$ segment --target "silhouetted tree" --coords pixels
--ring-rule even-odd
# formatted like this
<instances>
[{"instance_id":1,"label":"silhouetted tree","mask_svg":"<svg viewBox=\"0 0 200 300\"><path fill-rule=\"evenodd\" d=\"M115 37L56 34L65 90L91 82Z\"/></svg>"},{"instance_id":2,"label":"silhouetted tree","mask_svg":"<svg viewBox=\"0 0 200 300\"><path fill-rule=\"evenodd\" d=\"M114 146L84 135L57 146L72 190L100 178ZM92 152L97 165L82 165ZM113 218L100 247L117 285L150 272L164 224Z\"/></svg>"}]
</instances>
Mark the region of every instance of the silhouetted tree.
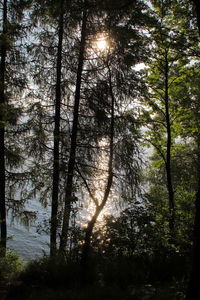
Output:
<instances>
[{"instance_id":1,"label":"silhouetted tree","mask_svg":"<svg viewBox=\"0 0 200 300\"><path fill-rule=\"evenodd\" d=\"M22 57L26 51L22 51L20 39L24 36L25 27L22 23L24 9L29 5L29 1L17 1L14 3L11 1L5 0L0 2L1 8L1 19L0 50L0 218L1 236L0 247L6 248L7 231L6 220L6 192L8 192L8 187L6 183L6 161L9 165L9 157L11 158L10 165L13 160L13 166L14 165L20 162L19 156L15 153L14 149L9 148L9 143L7 139L8 133L8 125L13 125L16 123L19 113L19 109L13 104L15 99L19 101L20 93L25 86L25 78L26 76L21 73L21 70L24 66L24 60Z\"/></svg>"}]
</instances>

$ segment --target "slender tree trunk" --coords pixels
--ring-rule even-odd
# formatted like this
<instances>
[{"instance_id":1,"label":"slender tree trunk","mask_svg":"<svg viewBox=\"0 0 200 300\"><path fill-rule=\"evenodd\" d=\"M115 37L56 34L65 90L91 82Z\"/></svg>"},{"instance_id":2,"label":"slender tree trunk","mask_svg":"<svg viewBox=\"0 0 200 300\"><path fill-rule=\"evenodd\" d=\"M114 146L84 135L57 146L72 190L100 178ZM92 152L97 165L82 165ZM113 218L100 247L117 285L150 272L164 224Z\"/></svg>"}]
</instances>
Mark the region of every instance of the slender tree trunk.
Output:
<instances>
[{"instance_id":1,"label":"slender tree trunk","mask_svg":"<svg viewBox=\"0 0 200 300\"><path fill-rule=\"evenodd\" d=\"M95 225L99 215L104 207L106 203L111 189L113 178L113 174L112 170L109 170L108 180L102 204L96 207L95 213L92 218L90 222L89 222L85 232L85 236L83 248L82 250L81 263L83 266L87 265L88 262L90 257L91 239L94 226Z\"/></svg>"},{"instance_id":2,"label":"slender tree trunk","mask_svg":"<svg viewBox=\"0 0 200 300\"><path fill-rule=\"evenodd\" d=\"M193 251L192 264L190 278L186 298L186 300L196 300L198 296L199 292L200 278L200 136L198 136L197 140L198 150L197 148L198 154L198 162L197 166L198 174L198 184L195 203L195 218L194 222L193 241ZM199 32L199 38L200 36L200 1L198 0L192 0L195 5L197 16L197 20Z\"/></svg>"},{"instance_id":3,"label":"slender tree trunk","mask_svg":"<svg viewBox=\"0 0 200 300\"><path fill-rule=\"evenodd\" d=\"M67 178L66 182L65 197L64 211L62 229L60 243L60 252L62 253L65 251L67 240L69 224L71 209L72 196L73 188L73 184L74 172L76 156L77 143L78 121L79 114L80 98L81 94L80 94L82 79L82 75L84 62L84 58L86 39L86 34L87 12L86 7L84 7L82 23L81 34L81 39L79 57L78 62L77 77L76 82L75 99L74 103L73 120L71 138L70 152L68 164Z\"/></svg>"},{"instance_id":4,"label":"slender tree trunk","mask_svg":"<svg viewBox=\"0 0 200 300\"><path fill-rule=\"evenodd\" d=\"M87 264L89 260L90 254L91 242L91 238L94 226L102 209L101 210L100 206L97 206L94 214L91 220L88 224L86 229L85 234L84 242L82 250L81 263L83 266L87 265Z\"/></svg>"},{"instance_id":5,"label":"slender tree trunk","mask_svg":"<svg viewBox=\"0 0 200 300\"><path fill-rule=\"evenodd\" d=\"M0 254L4 256L6 252L7 229L6 220L6 215L5 192L5 138L5 130L4 117L2 111L0 114L0 221L1 235L0 246L3 250ZM3 110L6 103L5 88L5 82L6 62L7 48L6 44L7 26L7 0L3 0L3 40L6 41L2 43L0 51L1 51L0 56L1 54L0 60L1 58L0 67L0 110L4 111Z\"/></svg>"},{"instance_id":6,"label":"slender tree trunk","mask_svg":"<svg viewBox=\"0 0 200 300\"><path fill-rule=\"evenodd\" d=\"M110 134L110 152L108 166L108 177L103 199L101 203L101 204L96 206L95 214L93 216L86 229L84 243L82 251L81 262L83 266L87 265L88 262L90 257L91 239L94 226L97 220L99 215L104 207L108 199L112 185L113 179L113 153L114 133L114 108L115 100L113 92L111 72L109 67L108 65L109 79L108 77L109 83L109 88L111 100L111 113Z\"/></svg>"},{"instance_id":7,"label":"slender tree trunk","mask_svg":"<svg viewBox=\"0 0 200 300\"><path fill-rule=\"evenodd\" d=\"M52 197L51 220L50 246L50 256L52 257L56 255L57 248L56 246L57 228L58 222L57 218L58 208L59 185L60 169L59 165L60 156L59 158L60 135L60 118L61 96L61 87L62 65L62 54L63 32L63 4L64 0L60 0L60 13L58 31L58 39L57 54L56 77L56 89L55 110L55 114L54 121L55 125L54 130L54 138L53 161L53 184Z\"/></svg>"},{"instance_id":8,"label":"slender tree trunk","mask_svg":"<svg viewBox=\"0 0 200 300\"><path fill-rule=\"evenodd\" d=\"M167 179L167 186L169 201L169 215L170 213L169 222L169 228L171 237L174 239L175 219L175 210L174 193L171 170L171 148L172 146L171 129L170 115L169 108L169 90L168 92L169 84L169 70L167 54L166 52L165 61L165 111L166 119L167 137L167 141L166 160L165 164Z\"/></svg>"},{"instance_id":9,"label":"slender tree trunk","mask_svg":"<svg viewBox=\"0 0 200 300\"><path fill-rule=\"evenodd\" d=\"M199 31L199 37L200 35L200 1L198 0L191 0L194 4L195 6L197 18L198 29Z\"/></svg>"},{"instance_id":10,"label":"slender tree trunk","mask_svg":"<svg viewBox=\"0 0 200 300\"><path fill-rule=\"evenodd\" d=\"M199 292L200 278L200 155L199 153L198 162L198 172L199 170L198 179L198 189L196 194L195 207L195 214L193 240L193 252L192 265L189 284L186 297L186 300L196 300ZM198 150L200 154L200 143L199 145L199 149Z\"/></svg>"}]
</instances>

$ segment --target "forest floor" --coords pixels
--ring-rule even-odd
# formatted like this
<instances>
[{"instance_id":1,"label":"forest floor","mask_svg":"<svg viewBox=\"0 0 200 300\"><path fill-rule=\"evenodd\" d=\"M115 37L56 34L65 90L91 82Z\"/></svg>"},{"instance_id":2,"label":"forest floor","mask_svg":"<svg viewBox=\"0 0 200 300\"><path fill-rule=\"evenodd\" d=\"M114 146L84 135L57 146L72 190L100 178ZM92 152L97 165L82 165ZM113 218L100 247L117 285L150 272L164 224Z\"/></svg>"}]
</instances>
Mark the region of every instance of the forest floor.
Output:
<instances>
[{"instance_id":1,"label":"forest floor","mask_svg":"<svg viewBox=\"0 0 200 300\"><path fill-rule=\"evenodd\" d=\"M93 260L91 263L84 266L76 262L64 260L59 257L52 259L45 257L30 262L22 267L16 256L11 255L2 260L2 264L0 270L0 300L94 300L184 300L188 280L185 266L182 261L174 260L172 265L167 259L166 264L159 264L158 260L151 265L143 258L119 258L115 260Z\"/></svg>"},{"instance_id":2,"label":"forest floor","mask_svg":"<svg viewBox=\"0 0 200 300\"><path fill-rule=\"evenodd\" d=\"M17 287L16 285L9 290L7 295L2 294L3 298L0 298L2 300L65 300L93 300L91 299L100 300L182 300L185 298L183 293L177 290L175 286L171 283L167 283L163 284L157 283L155 286L146 284L144 285L131 285L127 287L123 288L115 285L111 286L93 285L89 285L77 288L53 288L41 286L24 286L24 284L19 284Z\"/></svg>"}]
</instances>

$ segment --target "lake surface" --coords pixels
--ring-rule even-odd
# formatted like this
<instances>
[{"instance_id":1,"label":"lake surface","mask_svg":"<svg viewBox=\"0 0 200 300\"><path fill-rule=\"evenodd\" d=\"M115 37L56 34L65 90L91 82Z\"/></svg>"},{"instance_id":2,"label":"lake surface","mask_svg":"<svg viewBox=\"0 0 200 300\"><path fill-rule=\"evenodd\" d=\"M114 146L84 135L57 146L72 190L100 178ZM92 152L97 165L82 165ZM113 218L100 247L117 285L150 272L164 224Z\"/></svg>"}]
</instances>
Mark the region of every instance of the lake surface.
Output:
<instances>
[{"instance_id":1,"label":"lake surface","mask_svg":"<svg viewBox=\"0 0 200 300\"><path fill-rule=\"evenodd\" d=\"M39 202L32 200L27 205L25 209L26 213L22 218L17 217L13 218L10 212L8 212L8 217L7 221L8 225L8 248L12 249L13 252L19 254L23 260L28 261L37 258L49 253L49 234L43 230L48 227L48 222L50 214L50 207L44 208ZM26 214L33 214L36 218L31 221L28 221L28 218L26 218ZM46 223L46 228L44 227Z\"/></svg>"},{"instance_id":2,"label":"lake surface","mask_svg":"<svg viewBox=\"0 0 200 300\"><path fill-rule=\"evenodd\" d=\"M51 212L51 207L44 208L38 200L34 199L27 203L24 209L26 214L22 217L13 217L10 211L8 214L7 222L8 228L8 248L12 250L15 253L19 254L23 260L28 261L36 258L41 257L45 254L49 254L49 244L50 240L49 225L49 220ZM76 219L76 223L83 226L90 220L94 212L94 207L90 203L89 207L82 208L80 214ZM112 206L112 202L108 202L102 213L99 217L99 221L98 222L101 227L103 220L103 216L110 213L114 214L114 210ZM32 214L36 216L32 221L28 221L27 214Z\"/></svg>"}]
</instances>

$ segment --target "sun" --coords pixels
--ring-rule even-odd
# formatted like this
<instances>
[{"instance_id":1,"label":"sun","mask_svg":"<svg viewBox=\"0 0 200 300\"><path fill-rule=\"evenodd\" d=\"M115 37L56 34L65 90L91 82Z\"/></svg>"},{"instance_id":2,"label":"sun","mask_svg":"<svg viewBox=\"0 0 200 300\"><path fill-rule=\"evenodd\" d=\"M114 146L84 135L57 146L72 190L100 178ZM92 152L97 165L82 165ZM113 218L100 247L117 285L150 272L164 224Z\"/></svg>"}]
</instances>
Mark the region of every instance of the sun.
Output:
<instances>
[{"instance_id":1,"label":"sun","mask_svg":"<svg viewBox=\"0 0 200 300\"><path fill-rule=\"evenodd\" d=\"M105 32L101 32L101 33L96 34L93 39L90 40L91 42L89 49L94 56L94 54L98 56L96 57L104 57L109 54L110 48L110 41L109 34Z\"/></svg>"},{"instance_id":2,"label":"sun","mask_svg":"<svg viewBox=\"0 0 200 300\"><path fill-rule=\"evenodd\" d=\"M108 50L109 47L108 36L107 34L101 34L97 35L97 36L94 42L94 49L95 47L97 51L102 52L106 52L104 51Z\"/></svg>"},{"instance_id":3,"label":"sun","mask_svg":"<svg viewBox=\"0 0 200 300\"><path fill-rule=\"evenodd\" d=\"M107 49L108 47L108 43L105 38L101 38L99 39L98 39L96 43L98 50L103 51Z\"/></svg>"}]
</instances>

